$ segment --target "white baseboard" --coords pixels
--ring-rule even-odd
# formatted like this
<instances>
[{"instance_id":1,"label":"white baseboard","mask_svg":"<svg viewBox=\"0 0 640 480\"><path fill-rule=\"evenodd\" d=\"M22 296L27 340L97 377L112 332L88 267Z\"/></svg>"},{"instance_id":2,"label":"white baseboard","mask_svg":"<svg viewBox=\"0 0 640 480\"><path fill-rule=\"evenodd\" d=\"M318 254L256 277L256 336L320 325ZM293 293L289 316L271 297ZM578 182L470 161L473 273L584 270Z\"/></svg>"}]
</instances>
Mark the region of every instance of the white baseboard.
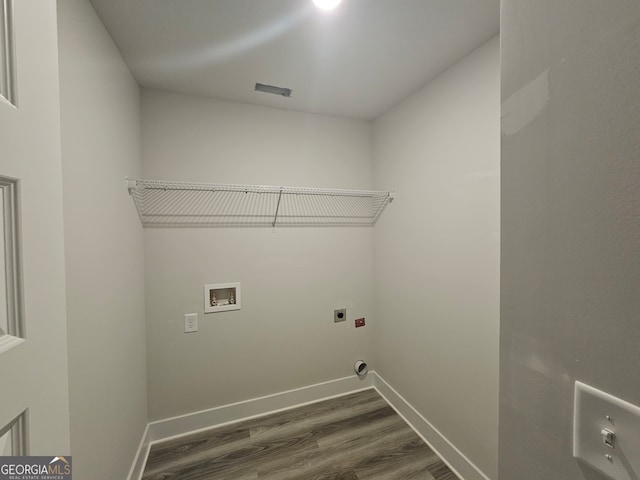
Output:
<instances>
[{"instance_id":1,"label":"white baseboard","mask_svg":"<svg viewBox=\"0 0 640 480\"><path fill-rule=\"evenodd\" d=\"M461 480L490 480L487 476L426 419L378 374L373 371L374 387L396 411L449 467Z\"/></svg>"},{"instance_id":2,"label":"white baseboard","mask_svg":"<svg viewBox=\"0 0 640 480\"><path fill-rule=\"evenodd\" d=\"M127 478L129 480L137 480L141 479L144 469L149 451L150 446L147 439L149 428L148 423L144 431L135 457Z\"/></svg>"},{"instance_id":3,"label":"white baseboard","mask_svg":"<svg viewBox=\"0 0 640 480\"><path fill-rule=\"evenodd\" d=\"M141 480L149 450L153 444L208 429L281 411L370 388L375 388L424 441L439 455L461 480L490 480L476 466L399 394L375 372L371 372L364 378L352 376L313 385L231 404L149 423L146 428L129 475L128 480Z\"/></svg>"},{"instance_id":4,"label":"white baseboard","mask_svg":"<svg viewBox=\"0 0 640 480\"><path fill-rule=\"evenodd\" d=\"M363 378L354 375L347 377L321 383L223 406L152 422L148 424L129 475L128 480L137 480L141 479L150 447L156 443L208 429L297 407L373 387L374 378L370 374Z\"/></svg>"}]
</instances>

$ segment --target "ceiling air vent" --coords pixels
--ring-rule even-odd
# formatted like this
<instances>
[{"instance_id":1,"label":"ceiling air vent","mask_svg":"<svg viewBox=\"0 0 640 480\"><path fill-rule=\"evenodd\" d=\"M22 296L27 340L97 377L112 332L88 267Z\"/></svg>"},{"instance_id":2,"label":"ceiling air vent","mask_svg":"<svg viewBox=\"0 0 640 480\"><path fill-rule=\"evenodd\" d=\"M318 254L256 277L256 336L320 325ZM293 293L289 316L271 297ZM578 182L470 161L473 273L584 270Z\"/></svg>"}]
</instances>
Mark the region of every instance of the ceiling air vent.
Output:
<instances>
[{"instance_id":1,"label":"ceiling air vent","mask_svg":"<svg viewBox=\"0 0 640 480\"><path fill-rule=\"evenodd\" d=\"M255 91L256 91L278 95L285 97L291 97L292 89L275 86L257 83L255 85Z\"/></svg>"}]
</instances>

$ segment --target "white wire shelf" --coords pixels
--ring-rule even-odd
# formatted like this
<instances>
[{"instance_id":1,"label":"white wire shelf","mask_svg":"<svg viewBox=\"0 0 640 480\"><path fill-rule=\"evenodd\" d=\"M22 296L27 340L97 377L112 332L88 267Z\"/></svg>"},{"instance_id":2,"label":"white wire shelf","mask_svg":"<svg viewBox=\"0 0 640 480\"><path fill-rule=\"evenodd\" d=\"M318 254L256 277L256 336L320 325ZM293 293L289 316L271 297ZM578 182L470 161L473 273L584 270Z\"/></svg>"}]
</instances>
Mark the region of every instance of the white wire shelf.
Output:
<instances>
[{"instance_id":1,"label":"white wire shelf","mask_svg":"<svg viewBox=\"0 0 640 480\"><path fill-rule=\"evenodd\" d=\"M373 226L389 203L394 200L394 193L385 191L348 190L273 186L192 183L169 181L127 179L128 189L133 199L144 227L171 227L264 226L268 227L287 226Z\"/></svg>"}]
</instances>

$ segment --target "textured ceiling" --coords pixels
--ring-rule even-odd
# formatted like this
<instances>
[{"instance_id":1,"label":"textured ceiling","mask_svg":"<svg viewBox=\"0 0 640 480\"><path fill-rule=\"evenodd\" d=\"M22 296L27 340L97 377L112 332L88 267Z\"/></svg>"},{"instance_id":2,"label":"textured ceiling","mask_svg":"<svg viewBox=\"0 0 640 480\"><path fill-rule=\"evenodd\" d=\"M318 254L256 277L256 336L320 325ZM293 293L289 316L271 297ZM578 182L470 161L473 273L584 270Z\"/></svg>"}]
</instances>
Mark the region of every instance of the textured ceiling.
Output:
<instances>
[{"instance_id":1,"label":"textured ceiling","mask_svg":"<svg viewBox=\"0 0 640 480\"><path fill-rule=\"evenodd\" d=\"M317 9L310 0L90 0L141 86L294 110L363 119L373 119L421 87L443 70L499 32L499 0L344 0L336 10L328 12ZM253 91L256 82L290 88L293 92L291 99Z\"/></svg>"}]
</instances>

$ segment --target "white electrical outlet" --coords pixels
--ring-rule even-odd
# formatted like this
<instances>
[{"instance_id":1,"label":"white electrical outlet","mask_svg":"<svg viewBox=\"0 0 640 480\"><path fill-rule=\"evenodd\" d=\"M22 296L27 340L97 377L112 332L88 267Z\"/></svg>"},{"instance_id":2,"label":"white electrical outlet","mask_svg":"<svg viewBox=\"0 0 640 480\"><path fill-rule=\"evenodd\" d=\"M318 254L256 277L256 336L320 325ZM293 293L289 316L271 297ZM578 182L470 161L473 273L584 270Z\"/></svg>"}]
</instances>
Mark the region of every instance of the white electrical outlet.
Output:
<instances>
[{"instance_id":1,"label":"white electrical outlet","mask_svg":"<svg viewBox=\"0 0 640 480\"><path fill-rule=\"evenodd\" d=\"M640 407L632 404L577 381L575 387L574 420L574 444L573 453L575 457L614 480L637 480L640 476Z\"/></svg>"},{"instance_id":2,"label":"white electrical outlet","mask_svg":"<svg viewBox=\"0 0 640 480\"><path fill-rule=\"evenodd\" d=\"M184 317L184 333L198 332L198 315L196 314L185 314Z\"/></svg>"}]
</instances>

